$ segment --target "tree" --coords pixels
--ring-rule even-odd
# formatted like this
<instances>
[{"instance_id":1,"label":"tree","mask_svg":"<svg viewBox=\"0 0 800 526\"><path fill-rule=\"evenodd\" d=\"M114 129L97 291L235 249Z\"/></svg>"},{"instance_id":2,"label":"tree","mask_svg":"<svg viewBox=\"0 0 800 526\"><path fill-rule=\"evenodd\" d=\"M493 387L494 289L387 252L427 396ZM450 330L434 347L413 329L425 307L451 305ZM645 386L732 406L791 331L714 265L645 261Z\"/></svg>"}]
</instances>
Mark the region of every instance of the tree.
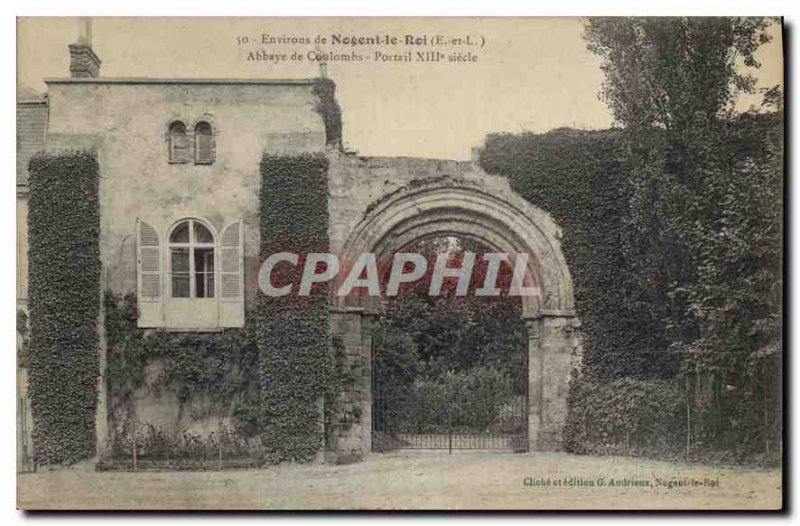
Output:
<instances>
[{"instance_id":1,"label":"tree","mask_svg":"<svg viewBox=\"0 0 800 526\"><path fill-rule=\"evenodd\" d=\"M761 18L649 18L590 19L585 34L589 49L601 57L606 78L602 93L623 133L631 193L630 236L624 247L642 291L647 291L646 306L663 321L668 340L681 357L684 371L711 373L721 393L724 384L733 389L747 384L749 393L766 384L764 360L775 355L780 343L780 298L781 269L782 99L779 88L767 90L762 112L735 113L737 95L755 91L756 49L770 40L767 29L772 21ZM737 410L755 410L738 403L729 416L732 422ZM758 421L757 415L749 414L743 421ZM749 432L740 426L741 436Z\"/></svg>"},{"instance_id":2,"label":"tree","mask_svg":"<svg viewBox=\"0 0 800 526\"><path fill-rule=\"evenodd\" d=\"M589 49L603 59L602 67L606 78L602 94L611 108L618 123L632 131L660 128L678 133L687 131L731 112L737 95L742 92L753 93L756 79L750 70L760 67L754 55L759 46L771 41L767 30L770 20L762 18L594 18L589 21L585 33Z\"/></svg>"},{"instance_id":3,"label":"tree","mask_svg":"<svg viewBox=\"0 0 800 526\"><path fill-rule=\"evenodd\" d=\"M695 342L709 335L708 310L726 308L719 296L728 295L734 278L749 270L743 262L724 261L720 245L730 241L736 217L747 221L751 228L775 204L751 201L753 178L745 175L754 161L745 146L758 137L746 136L742 119L733 113L737 94L754 92L757 47L771 40L766 30L771 21L761 18L602 18L589 20L585 34L589 49L601 57L606 78L602 94L624 132L632 191L630 243L624 248L636 263L643 290L650 290L649 304L655 315L665 319L671 340L682 349L696 349ZM775 238L738 240L747 249L736 257L743 258L762 241L775 242ZM708 281L717 280L716 290Z\"/></svg>"}]
</instances>

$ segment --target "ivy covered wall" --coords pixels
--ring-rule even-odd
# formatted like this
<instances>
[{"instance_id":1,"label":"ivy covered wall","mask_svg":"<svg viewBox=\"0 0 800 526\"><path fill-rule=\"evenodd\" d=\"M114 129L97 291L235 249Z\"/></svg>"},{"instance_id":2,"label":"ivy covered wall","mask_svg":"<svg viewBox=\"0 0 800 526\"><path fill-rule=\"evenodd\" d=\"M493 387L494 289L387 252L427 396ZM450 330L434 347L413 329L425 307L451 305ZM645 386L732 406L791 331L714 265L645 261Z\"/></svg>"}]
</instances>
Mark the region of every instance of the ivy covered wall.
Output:
<instances>
[{"instance_id":1,"label":"ivy covered wall","mask_svg":"<svg viewBox=\"0 0 800 526\"><path fill-rule=\"evenodd\" d=\"M114 425L111 447L116 456L129 454L130 440L135 436L146 439L142 434L151 427L161 433L177 437L191 430L182 429L181 415L186 415L191 422L211 421L215 427L226 426L244 440L258 435L259 384L258 369L258 352L255 340L255 312L247 311L245 327L217 332L175 332L139 329L137 325L138 311L135 294L129 292L125 297L106 289L104 296L107 360L106 379L110 392L110 410ZM167 426L141 415L137 401L143 393L150 404L165 398L176 406L171 411L159 410Z\"/></svg>"},{"instance_id":2,"label":"ivy covered wall","mask_svg":"<svg viewBox=\"0 0 800 526\"><path fill-rule=\"evenodd\" d=\"M323 399L332 387L334 366L331 350L328 290L327 284L317 284L308 296L299 296L295 293L280 297L268 297L262 294L259 299L257 337L260 354L261 392L261 426L262 442L271 461L310 461L321 449L324 437L323 420ZM273 284L298 283L308 253L324 253L329 251L328 160L323 154L304 154L293 156L277 156L265 154L261 161L260 226L262 259L277 252L291 252L301 255L297 266L278 265L273 272Z\"/></svg>"},{"instance_id":3,"label":"ivy covered wall","mask_svg":"<svg viewBox=\"0 0 800 526\"><path fill-rule=\"evenodd\" d=\"M99 314L101 265L99 249L100 217L98 202L99 165L94 153L77 151L57 154L39 153L30 162L29 239L29 304L30 308L29 379L29 396L34 422L33 436L36 462L40 464L70 464L92 457L95 452L95 415L98 399L97 381L99 376L98 318Z\"/></svg>"},{"instance_id":4,"label":"ivy covered wall","mask_svg":"<svg viewBox=\"0 0 800 526\"><path fill-rule=\"evenodd\" d=\"M543 134L497 134L488 137L479 162L488 173L507 176L512 187L526 199L549 212L563 231L562 246L573 280L584 353L583 367L572 375L569 396L569 412L564 435L566 450L579 453L617 453L693 459L725 458L729 462L773 456L780 439L780 408L778 326L779 296L772 291L779 289L781 146L782 123L778 114L745 114L727 122L713 149L716 161L701 170L694 186L676 190L675 179L660 162L675 153L667 147L655 148L652 161L635 163L620 131L557 130ZM663 268L682 267L699 269L680 282L664 278ZM695 340L681 341L681 323L696 329ZM659 222L649 211L659 206ZM650 186L642 185L643 171Z\"/></svg>"},{"instance_id":5,"label":"ivy covered wall","mask_svg":"<svg viewBox=\"0 0 800 526\"><path fill-rule=\"evenodd\" d=\"M479 160L486 172L507 176L513 189L530 202L550 213L563 232L562 248L572 274L577 312L580 320L584 349L584 365L587 371L601 377L632 376L636 377L671 376L678 370L676 357L664 352L663 335L659 321L648 316L647 311L636 307L644 294L633 281L628 249L627 218L630 195L620 158L622 145L618 131L583 131L563 129L543 134L500 134L488 136Z\"/></svg>"},{"instance_id":6,"label":"ivy covered wall","mask_svg":"<svg viewBox=\"0 0 800 526\"><path fill-rule=\"evenodd\" d=\"M322 116L325 128L326 142L327 146L340 146L342 139L342 126L341 109L335 97L336 84L328 78L315 78L312 90L317 99L315 106L315 110Z\"/></svg>"}]
</instances>

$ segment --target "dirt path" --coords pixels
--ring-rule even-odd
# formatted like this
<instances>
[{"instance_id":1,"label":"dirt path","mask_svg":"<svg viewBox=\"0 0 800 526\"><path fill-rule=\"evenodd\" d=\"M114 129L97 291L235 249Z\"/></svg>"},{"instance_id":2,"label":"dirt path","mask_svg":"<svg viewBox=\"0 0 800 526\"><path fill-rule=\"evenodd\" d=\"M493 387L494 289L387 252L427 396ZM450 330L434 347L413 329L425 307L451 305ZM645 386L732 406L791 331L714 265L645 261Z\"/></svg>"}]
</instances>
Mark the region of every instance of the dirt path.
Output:
<instances>
[{"instance_id":1,"label":"dirt path","mask_svg":"<svg viewBox=\"0 0 800 526\"><path fill-rule=\"evenodd\" d=\"M699 508L714 509L778 509L781 505L781 471L710 467L616 457L593 457L551 453L516 454L471 452L450 455L426 453L396 453L371 456L367 461L344 466L316 465L291 465L262 470L213 472L156 472L118 473L66 470L19 475L18 482L18 506L24 509L391 509L671 509Z\"/></svg>"}]
</instances>

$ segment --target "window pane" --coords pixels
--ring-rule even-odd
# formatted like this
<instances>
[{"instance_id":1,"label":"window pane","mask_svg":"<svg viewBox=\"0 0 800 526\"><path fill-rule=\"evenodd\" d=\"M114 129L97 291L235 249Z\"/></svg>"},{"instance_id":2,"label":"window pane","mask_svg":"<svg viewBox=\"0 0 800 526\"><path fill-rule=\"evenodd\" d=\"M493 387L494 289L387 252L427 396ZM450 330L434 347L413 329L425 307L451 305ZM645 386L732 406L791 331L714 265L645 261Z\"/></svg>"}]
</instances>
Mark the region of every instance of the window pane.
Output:
<instances>
[{"instance_id":1,"label":"window pane","mask_svg":"<svg viewBox=\"0 0 800 526\"><path fill-rule=\"evenodd\" d=\"M172 297L181 298L186 298L190 297L189 273L177 273L173 272L172 277Z\"/></svg>"},{"instance_id":2,"label":"window pane","mask_svg":"<svg viewBox=\"0 0 800 526\"><path fill-rule=\"evenodd\" d=\"M172 136L181 135L186 135L186 128L183 123L179 121L174 121L170 126L170 133Z\"/></svg>"},{"instance_id":3,"label":"window pane","mask_svg":"<svg viewBox=\"0 0 800 526\"><path fill-rule=\"evenodd\" d=\"M213 272L211 272L206 274L206 283L207 297L212 298L214 297L215 283L215 276Z\"/></svg>"},{"instance_id":4,"label":"window pane","mask_svg":"<svg viewBox=\"0 0 800 526\"><path fill-rule=\"evenodd\" d=\"M189 225L188 221L183 223L176 227L173 231L170 238L170 242L177 243L189 243Z\"/></svg>"},{"instance_id":5,"label":"window pane","mask_svg":"<svg viewBox=\"0 0 800 526\"><path fill-rule=\"evenodd\" d=\"M173 136L173 142L175 150L181 153L183 159L187 154L182 152L186 152L190 149L191 143L189 137L184 135Z\"/></svg>"},{"instance_id":6,"label":"window pane","mask_svg":"<svg viewBox=\"0 0 800 526\"><path fill-rule=\"evenodd\" d=\"M209 163L212 161L211 136L197 136L197 161L201 163Z\"/></svg>"},{"instance_id":7,"label":"window pane","mask_svg":"<svg viewBox=\"0 0 800 526\"><path fill-rule=\"evenodd\" d=\"M172 272L189 272L189 248L171 248L171 268Z\"/></svg>"},{"instance_id":8,"label":"window pane","mask_svg":"<svg viewBox=\"0 0 800 526\"><path fill-rule=\"evenodd\" d=\"M207 228L197 221L194 221L194 230L195 242L200 243L213 243L213 238L211 234Z\"/></svg>"},{"instance_id":9,"label":"window pane","mask_svg":"<svg viewBox=\"0 0 800 526\"><path fill-rule=\"evenodd\" d=\"M214 248L197 248L194 250L195 266L195 270L199 272L212 271L214 270Z\"/></svg>"},{"instance_id":10,"label":"window pane","mask_svg":"<svg viewBox=\"0 0 800 526\"><path fill-rule=\"evenodd\" d=\"M201 298L214 298L214 250L211 248L196 248L194 252L195 270L195 287L196 297Z\"/></svg>"},{"instance_id":11,"label":"window pane","mask_svg":"<svg viewBox=\"0 0 800 526\"><path fill-rule=\"evenodd\" d=\"M213 272L204 272L206 273L197 272L195 275L195 285L196 293L195 297L200 298L214 298L214 276Z\"/></svg>"}]
</instances>

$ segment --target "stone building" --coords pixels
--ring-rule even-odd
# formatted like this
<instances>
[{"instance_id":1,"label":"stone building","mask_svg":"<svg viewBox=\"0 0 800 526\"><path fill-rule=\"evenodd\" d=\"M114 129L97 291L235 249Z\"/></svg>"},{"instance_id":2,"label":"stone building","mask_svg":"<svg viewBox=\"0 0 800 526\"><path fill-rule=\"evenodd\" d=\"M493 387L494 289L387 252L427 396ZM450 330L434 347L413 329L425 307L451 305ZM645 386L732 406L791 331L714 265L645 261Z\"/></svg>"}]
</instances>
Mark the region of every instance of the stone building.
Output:
<instances>
[{"instance_id":1,"label":"stone building","mask_svg":"<svg viewBox=\"0 0 800 526\"><path fill-rule=\"evenodd\" d=\"M504 178L486 174L472 162L409 158L361 158L343 151L320 112L314 79L170 79L101 77L101 62L92 50L90 37L70 46L70 77L46 79L47 99L25 92L19 100L18 135L18 221L18 298L25 303L25 238L24 177L30 154L43 147L49 151L88 149L96 152L100 167L102 288L123 294L135 290L140 311L138 326L143 330L186 331L215 331L244 326L246 305L256 299L259 264L259 163L264 152L274 154L323 153L329 158L330 251L345 255L368 251L387 255L423 237L454 234L469 237L499 251L531 254L526 278L544 291L543 297L527 299L522 307L529 330L527 435L531 449L558 449L566 411L566 392L572 357L578 346L571 279L560 246L560 230L548 214L519 197ZM358 298L332 298L330 307L333 332L342 337L348 359L358 373L352 392L342 393L342 403L360 407L361 421L336 432L333 449L359 457L371 451L371 306ZM207 432L219 422L197 422L181 414L171 395L142 392L135 397L139 419L166 428ZM99 453L108 450L108 409L102 395L97 417ZM106 349L101 348L101 370Z\"/></svg>"},{"instance_id":2,"label":"stone building","mask_svg":"<svg viewBox=\"0 0 800 526\"><path fill-rule=\"evenodd\" d=\"M17 322L18 330L16 347L18 354L27 336L28 269L27 258L28 164L32 156L44 147L48 113L47 97L24 85L17 85L17 151L16 198L17 232L16 236L17 276L16 280L17 296ZM18 389L17 404L17 470L30 470L29 460L32 455L32 444L31 427L32 417L26 394L28 382L26 367L17 366L17 383Z\"/></svg>"}]
</instances>

